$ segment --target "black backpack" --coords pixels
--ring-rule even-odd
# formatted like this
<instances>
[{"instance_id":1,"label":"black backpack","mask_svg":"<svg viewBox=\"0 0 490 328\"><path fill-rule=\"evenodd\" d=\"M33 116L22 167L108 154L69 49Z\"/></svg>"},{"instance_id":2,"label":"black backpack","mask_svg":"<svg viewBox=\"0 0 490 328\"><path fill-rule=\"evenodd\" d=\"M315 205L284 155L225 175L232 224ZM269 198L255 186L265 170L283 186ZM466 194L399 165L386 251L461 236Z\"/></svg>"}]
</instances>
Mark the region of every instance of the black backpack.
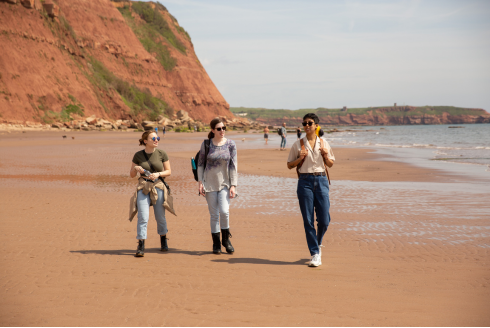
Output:
<instances>
[{"instance_id":1,"label":"black backpack","mask_svg":"<svg viewBox=\"0 0 490 328\"><path fill-rule=\"evenodd\" d=\"M283 135L282 132L282 128L278 128L277 131L278 135L282 136Z\"/></svg>"},{"instance_id":2,"label":"black backpack","mask_svg":"<svg viewBox=\"0 0 490 328\"><path fill-rule=\"evenodd\" d=\"M210 139L205 139L207 140L204 140L205 149L204 168L204 169L206 168L207 158L209 152L210 144ZM195 156L196 169L192 169L194 176L195 180L198 181L197 165L200 154L200 149Z\"/></svg>"}]
</instances>

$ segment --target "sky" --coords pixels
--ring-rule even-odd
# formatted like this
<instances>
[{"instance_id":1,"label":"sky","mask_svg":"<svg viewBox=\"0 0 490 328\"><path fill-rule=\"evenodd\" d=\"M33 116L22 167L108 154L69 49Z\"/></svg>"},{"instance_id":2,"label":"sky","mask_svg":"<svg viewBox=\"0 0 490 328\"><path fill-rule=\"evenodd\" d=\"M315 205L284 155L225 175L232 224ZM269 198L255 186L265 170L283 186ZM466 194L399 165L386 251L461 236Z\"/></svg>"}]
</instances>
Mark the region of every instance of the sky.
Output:
<instances>
[{"instance_id":1,"label":"sky","mask_svg":"<svg viewBox=\"0 0 490 328\"><path fill-rule=\"evenodd\" d=\"M490 109L490 1L418 1L329 1L249 0L245 1L223 0L159 0L190 35L198 58L221 93L232 107L258 107L291 109L324 107L328 108L386 106L394 104L419 106L428 105L446 105Z\"/></svg>"}]
</instances>

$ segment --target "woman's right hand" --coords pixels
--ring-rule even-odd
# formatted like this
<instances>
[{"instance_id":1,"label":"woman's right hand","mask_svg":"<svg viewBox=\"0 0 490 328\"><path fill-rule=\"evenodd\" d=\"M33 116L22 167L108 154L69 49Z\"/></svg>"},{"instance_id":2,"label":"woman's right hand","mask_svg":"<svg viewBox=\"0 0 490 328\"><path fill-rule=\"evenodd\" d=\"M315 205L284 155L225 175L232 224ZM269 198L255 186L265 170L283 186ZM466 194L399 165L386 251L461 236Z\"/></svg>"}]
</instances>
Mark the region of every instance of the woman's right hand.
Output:
<instances>
[{"instance_id":1,"label":"woman's right hand","mask_svg":"<svg viewBox=\"0 0 490 328\"><path fill-rule=\"evenodd\" d=\"M308 152L308 151L306 148L305 150L301 150L300 153L300 159L302 160L307 156Z\"/></svg>"},{"instance_id":2,"label":"woman's right hand","mask_svg":"<svg viewBox=\"0 0 490 328\"><path fill-rule=\"evenodd\" d=\"M201 181L199 181L199 194L203 196L205 196L205 192L204 187Z\"/></svg>"},{"instance_id":3,"label":"woman's right hand","mask_svg":"<svg viewBox=\"0 0 490 328\"><path fill-rule=\"evenodd\" d=\"M145 173L144 172L144 169L140 166L136 166L134 167L137 172L141 174Z\"/></svg>"}]
</instances>

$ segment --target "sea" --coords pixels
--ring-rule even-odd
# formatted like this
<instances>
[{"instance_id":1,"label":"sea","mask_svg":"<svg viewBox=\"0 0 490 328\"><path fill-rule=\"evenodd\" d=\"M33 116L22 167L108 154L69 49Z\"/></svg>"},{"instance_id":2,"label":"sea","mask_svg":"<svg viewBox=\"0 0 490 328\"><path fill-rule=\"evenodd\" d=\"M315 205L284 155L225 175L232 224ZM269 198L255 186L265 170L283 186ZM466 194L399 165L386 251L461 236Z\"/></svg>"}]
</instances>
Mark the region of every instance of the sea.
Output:
<instances>
[{"instance_id":1,"label":"sea","mask_svg":"<svg viewBox=\"0 0 490 328\"><path fill-rule=\"evenodd\" d=\"M329 133L324 136L333 148L338 147L369 148L380 154L390 155L390 160L398 160L425 167L437 168L475 176L483 174L490 179L490 124L453 124L451 125L414 125L392 126L372 126L336 127L340 132ZM263 138L259 136L253 137L249 134L240 134L235 137L239 139L245 137L248 144L242 146L255 148L263 143ZM280 136L275 133L269 133L269 144L280 144ZM296 133L288 133L287 142L288 148L297 140ZM323 127L326 132L332 127ZM466 164L464 165L448 165L455 164Z\"/></svg>"},{"instance_id":2,"label":"sea","mask_svg":"<svg viewBox=\"0 0 490 328\"><path fill-rule=\"evenodd\" d=\"M460 125L417 125L349 128L341 129L344 132L327 134L327 139L332 145L347 146L384 148L415 149L425 149L430 150L432 160L481 165L490 167L490 124L462 124Z\"/></svg>"}]
</instances>

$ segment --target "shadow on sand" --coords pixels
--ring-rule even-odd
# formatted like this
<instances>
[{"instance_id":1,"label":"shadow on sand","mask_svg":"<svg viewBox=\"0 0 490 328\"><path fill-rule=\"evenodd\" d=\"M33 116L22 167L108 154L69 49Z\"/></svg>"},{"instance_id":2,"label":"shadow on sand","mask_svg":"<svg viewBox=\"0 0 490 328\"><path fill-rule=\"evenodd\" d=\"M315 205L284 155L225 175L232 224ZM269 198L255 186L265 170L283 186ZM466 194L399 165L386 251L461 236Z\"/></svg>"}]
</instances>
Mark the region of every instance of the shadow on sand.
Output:
<instances>
[{"instance_id":1,"label":"shadow on sand","mask_svg":"<svg viewBox=\"0 0 490 328\"><path fill-rule=\"evenodd\" d=\"M110 255L130 256L134 256L136 252L136 248L131 250L130 249L116 250L79 250L69 251L72 253L77 253L87 255L87 254ZM208 254L212 254L212 252L198 251L186 251L178 249L173 248L169 248L169 252L161 252L159 248L146 248L144 253L156 253L164 255L164 254L173 253L183 254L196 256L200 256Z\"/></svg>"},{"instance_id":2,"label":"shadow on sand","mask_svg":"<svg viewBox=\"0 0 490 328\"><path fill-rule=\"evenodd\" d=\"M217 258L210 261L221 263L236 264L255 264L278 265L305 265L309 259L302 259L294 262L276 261L264 259L254 258L244 258L231 257L227 258L219 259ZM121 250L79 250L69 251L72 253L76 253L86 255L90 254L105 255L132 256L134 257L136 250L123 249ZM170 248L168 252L161 252L159 248L146 248L145 251L146 254L153 253L157 253L162 255L169 254L182 254L194 256L213 255L213 253L209 251L189 251L172 248ZM226 253L223 253L223 257L227 255Z\"/></svg>"},{"instance_id":3,"label":"shadow on sand","mask_svg":"<svg viewBox=\"0 0 490 328\"><path fill-rule=\"evenodd\" d=\"M308 259L302 259L294 262L278 261L264 259L254 258L242 258L230 257L232 258L224 259L215 259L211 261L216 262L217 262L233 264L255 264L276 265L304 265L310 260Z\"/></svg>"}]
</instances>

